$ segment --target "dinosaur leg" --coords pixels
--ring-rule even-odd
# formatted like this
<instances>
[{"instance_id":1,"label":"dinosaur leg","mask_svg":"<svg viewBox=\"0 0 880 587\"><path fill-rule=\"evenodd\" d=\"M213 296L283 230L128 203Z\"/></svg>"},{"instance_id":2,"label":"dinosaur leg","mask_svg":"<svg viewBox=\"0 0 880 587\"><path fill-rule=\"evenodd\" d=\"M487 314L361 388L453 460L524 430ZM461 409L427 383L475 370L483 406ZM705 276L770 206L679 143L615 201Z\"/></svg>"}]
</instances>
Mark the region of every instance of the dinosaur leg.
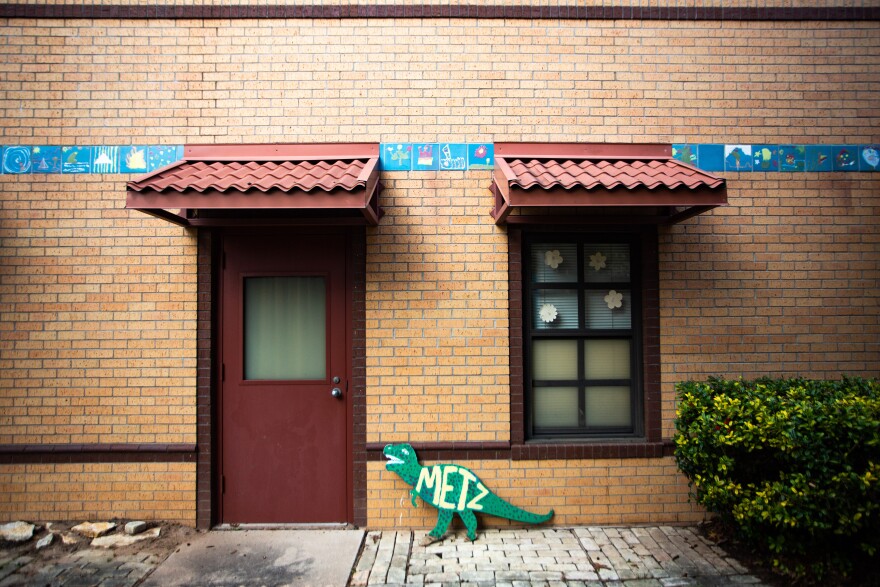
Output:
<instances>
[{"instance_id":1,"label":"dinosaur leg","mask_svg":"<svg viewBox=\"0 0 880 587\"><path fill-rule=\"evenodd\" d=\"M476 540L477 520L475 514L470 510L465 510L458 513L464 523L467 530L467 536L472 542Z\"/></svg>"},{"instance_id":2,"label":"dinosaur leg","mask_svg":"<svg viewBox=\"0 0 880 587\"><path fill-rule=\"evenodd\" d=\"M438 509L438 520L435 528L424 537L422 542L422 546L441 540L450 525L453 515L451 511Z\"/></svg>"}]
</instances>

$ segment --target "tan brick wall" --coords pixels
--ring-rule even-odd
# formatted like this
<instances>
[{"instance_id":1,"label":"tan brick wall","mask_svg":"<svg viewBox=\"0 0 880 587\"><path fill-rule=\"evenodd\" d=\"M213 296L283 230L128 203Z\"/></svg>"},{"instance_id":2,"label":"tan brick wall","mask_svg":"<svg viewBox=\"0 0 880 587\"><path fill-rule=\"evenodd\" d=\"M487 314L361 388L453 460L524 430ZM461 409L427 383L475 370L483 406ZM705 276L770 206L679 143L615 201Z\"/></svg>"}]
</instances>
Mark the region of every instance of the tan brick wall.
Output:
<instances>
[{"instance_id":1,"label":"tan brick wall","mask_svg":"<svg viewBox=\"0 0 880 587\"><path fill-rule=\"evenodd\" d=\"M0 467L0 519L55 520L105 520L116 517L125 519L165 520L195 526L195 501L193 497L196 485L195 465L180 463L119 463L115 464L53 464L7 465Z\"/></svg>"},{"instance_id":2,"label":"tan brick wall","mask_svg":"<svg viewBox=\"0 0 880 587\"><path fill-rule=\"evenodd\" d=\"M793 177L789 174L729 174L729 206L703 218L672 227L662 233L660 251L664 436L670 437L674 430L674 382L717 375L748 378L797 376L836 379L843 373L876 377L880 366L880 193L880 182L865 175L804 173Z\"/></svg>"},{"instance_id":3,"label":"tan brick wall","mask_svg":"<svg viewBox=\"0 0 880 587\"><path fill-rule=\"evenodd\" d=\"M367 299L368 441L493 441L509 439L509 357L507 283L507 237L503 230L495 227L488 211L486 193L490 172L438 173L385 173L387 189L381 195L386 214L379 227L368 232Z\"/></svg>"},{"instance_id":4,"label":"tan brick wall","mask_svg":"<svg viewBox=\"0 0 880 587\"><path fill-rule=\"evenodd\" d=\"M3 144L113 144L362 141L576 141L699 143L878 143L880 25L872 22L708 22L412 20L118 21L2 19L0 129ZM123 208L125 176L30 176L0 178L0 314L0 442L193 442L195 438L195 236ZM691 377L773 374L836 375L842 371L876 375L878 358L877 174L752 174L728 175L730 206L660 232L664 433L671 434L674 382ZM384 222L368 232L368 440L506 440L509 436L506 234L490 220L489 172L383 173ZM558 508L561 523L677 520L691 519L680 480L668 459L639 463L661 469L653 486L676 492L667 513L652 500L622 511L598 500L570 512L563 489L546 492L544 479L509 495L515 503ZM370 524L388 526L399 516L386 495L389 476L370 464ZM565 474L574 479L628 479L635 461L565 463ZM507 490L496 465L517 473L531 462L473 462L493 490ZM658 495L634 483L633 496Z\"/></svg>"},{"instance_id":5,"label":"tan brick wall","mask_svg":"<svg viewBox=\"0 0 880 587\"><path fill-rule=\"evenodd\" d=\"M121 208L124 184L113 176L3 175L0 180L0 220L2 224L0 302L2 354L0 358L0 443L195 443L195 239L184 230Z\"/></svg>"}]
</instances>

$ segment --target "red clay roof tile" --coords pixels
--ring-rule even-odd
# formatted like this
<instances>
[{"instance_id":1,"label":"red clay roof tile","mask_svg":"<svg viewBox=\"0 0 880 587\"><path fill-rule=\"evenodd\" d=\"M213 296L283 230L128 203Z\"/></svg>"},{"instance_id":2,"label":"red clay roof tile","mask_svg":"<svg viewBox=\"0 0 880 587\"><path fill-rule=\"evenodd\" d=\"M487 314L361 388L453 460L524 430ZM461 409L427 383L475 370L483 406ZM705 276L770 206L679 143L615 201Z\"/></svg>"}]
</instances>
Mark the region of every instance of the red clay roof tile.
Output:
<instances>
[{"instance_id":1,"label":"red clay roof tile","mask_svg":"<svg viewBox=\"0 0 880 587\"><path fill-rule=\"evenodd\" d=\"M314 210L361 209L369 224L376 224L381 213L375 196L379 187L378 144L352 144L273 145L187 145L183 160L127 183L127 207L144 211L181 224L187 224L189 220L167 214L171 208L230 210L268 209L309 209Z\"/></svg>"},{"instance_id":2,"label":"red clay roof tile","mask_svg":"<svg viewBox=\"0 0 880 587\"><path fill-rule=\"evenodd\" d=\"M684 186L690 189L705 187L714 188L724 183L723 179L686 165L674 159L626 160L545 160L516 158L507 161L516 178L509 183L527 190L532 188L547 189L559 186L565 189L613 189L621 186L627 189L644 188L651 190L659 188L673 189Z\"/></svg>"},{"instance_id":3,"label":"red clay roof tile","mask_svg":"<svg viewBox=\"0 0 880 587\"><path fill-rule=\"evenodd\" d=\"M495 148L495 169L491 188L496 199L492 214L497 223L503 223L513 208L530 208L576 206L615 207L648 206L671 208L688 207L692 212L675 211L665 216L657 216L659 221L676 221L726 203L725 180L673 158L671 145L648 144L528 143L496 143Z\"/></svg>"},{"instance_id":4,"label":"red clay roof tile","mask_svg":"<svg viewBox=\"0 0 880 587\"><path fill-rule=\"evenodd\" d=\"M348 191L365 186L365 182L359 178L366 164L365 160L330 161L225 161L221 162L183 161L158 173L128 184L128 189L140 192L151 190L158 192L175 191L179 192L215 190L219 192L236 191L242 192L280 190L286 192L297 190L308 192L319 189L329 192L339 188Z\"/></svg>"}]
</instances>

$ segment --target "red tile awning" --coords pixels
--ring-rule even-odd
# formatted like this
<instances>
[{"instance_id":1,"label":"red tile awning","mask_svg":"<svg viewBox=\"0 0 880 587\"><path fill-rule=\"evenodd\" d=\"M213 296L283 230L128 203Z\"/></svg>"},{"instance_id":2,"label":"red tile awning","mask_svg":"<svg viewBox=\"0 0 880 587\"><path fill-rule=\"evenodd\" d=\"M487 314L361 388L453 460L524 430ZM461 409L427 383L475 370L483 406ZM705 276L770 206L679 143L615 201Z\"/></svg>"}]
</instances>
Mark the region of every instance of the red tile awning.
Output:
<instances>
[{"instance_id":1,"label":"red tile awning","mask_svg":"<svg viewBox=\"0 0 880 587\"><path fill-rule=\"evenodd\" d=\"M183 160L127 183L126 208L139 210L181 225L205 226L228 224L231 220L240 221L268 211L313 211L312 220L335 211L354 211L362 223L376 225L382 213L378 205L379 177L379 144L277 144L255 145L189 145L185 147Z\"/></svg>"},{"instance_id":2,"label":"red tile awning","mask_svg":"<svg viewBox=\"0 0 880 587\"><path fill-rule=\"evenodd\" d=\"M594 219L603 223L639 222L674 223L727 203L725 180L673 158L671 145L653 144L552 144L496 143L494 175L490 188L496 198L492 215L497 224L516 223L551 222L548 215L532 216L523 213L529 209L578 208L606 209ZM633 207L652 208L649 214L631 215ZM513 209L519 209L519 214L511 216Z\"/></svg>"}]
</instances>

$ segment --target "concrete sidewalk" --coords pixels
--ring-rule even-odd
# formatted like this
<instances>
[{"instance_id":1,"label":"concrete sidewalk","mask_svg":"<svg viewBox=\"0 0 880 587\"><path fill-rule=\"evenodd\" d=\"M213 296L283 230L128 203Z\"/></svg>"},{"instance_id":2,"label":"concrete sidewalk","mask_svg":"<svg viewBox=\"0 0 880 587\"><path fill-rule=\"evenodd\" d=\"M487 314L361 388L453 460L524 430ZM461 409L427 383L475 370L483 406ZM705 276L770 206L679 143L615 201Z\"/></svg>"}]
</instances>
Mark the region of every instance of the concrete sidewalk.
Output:
<instances>
[{"instance_id":1,"label":"concrete sidewalk","mask_svg":"<svg viewBox=\"0 0 880 587\"><path fill-rule=\"evenodd\" d=\"M370 587L384 585L443 586L452 585L518 587L557 586L660 587L760 585L760 581L718 547L703 539L692 527L581 527L570 529L483 530L473 544L462 533L447 537L444 541L423 547L418 542L427 532L369 532L350 582L351 587Z\"/></svg>"}]
</instances>

